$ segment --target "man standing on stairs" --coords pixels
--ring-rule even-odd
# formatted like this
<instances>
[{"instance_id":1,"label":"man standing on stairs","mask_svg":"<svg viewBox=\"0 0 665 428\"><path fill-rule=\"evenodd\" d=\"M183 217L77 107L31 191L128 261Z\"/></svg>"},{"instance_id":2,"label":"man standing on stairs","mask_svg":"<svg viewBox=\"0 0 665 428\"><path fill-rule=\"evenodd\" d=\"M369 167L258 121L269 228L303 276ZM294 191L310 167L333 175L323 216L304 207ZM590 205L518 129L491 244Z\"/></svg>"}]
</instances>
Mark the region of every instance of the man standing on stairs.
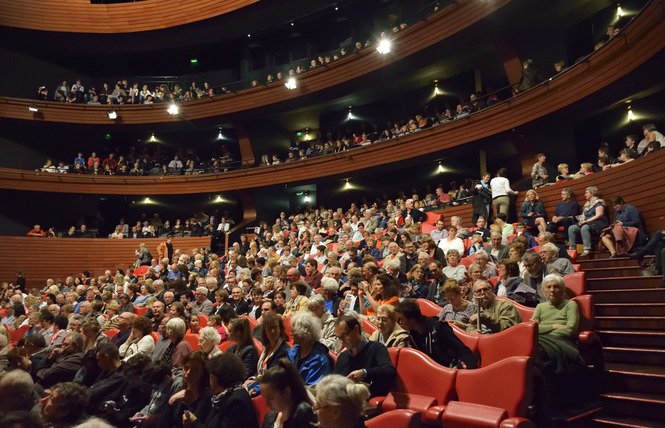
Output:
<instances>
[{"instance_id":1,"label":"man standing on stairs","mask_svg":"<svg viewBox=\"0 0 665 428\"><path fill-rule=\"evenodd\" d=\"M665 258L665 234L663 230L658 230L645 246L638 248L635 252L627 254L632 259L636 259L640 261L648 254L655 254L655 262L656 270L658 275L663 275L663 284L660 285L665 287L665 275L663 272L663 266Z\"/></svg>"}]
</instances>

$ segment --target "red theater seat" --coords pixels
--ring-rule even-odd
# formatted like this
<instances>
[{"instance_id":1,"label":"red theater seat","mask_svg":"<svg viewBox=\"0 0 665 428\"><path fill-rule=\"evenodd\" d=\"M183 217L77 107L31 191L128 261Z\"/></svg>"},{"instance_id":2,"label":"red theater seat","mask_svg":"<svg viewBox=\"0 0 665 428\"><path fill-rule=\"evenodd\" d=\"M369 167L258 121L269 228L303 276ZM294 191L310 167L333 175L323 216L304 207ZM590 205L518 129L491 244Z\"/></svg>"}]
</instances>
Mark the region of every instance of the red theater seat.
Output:
<instances>
[{"instance_id":1,"label":"red theater seat","mask_svg":"<svg viewBox=\"0 0 665 428\"><path fill-rule=\"evenodd\" d=\"M394 410L377 416L365 422L365 426L368 428L383 428L387 427L394 428L415 428L420 427L420 414L410 410L400 409L402 410Z\"/></svg>"},{"instance_id":2,"label":"red theater seat","mask_svg":"<svg viewBox=\"0 0 665 428\"><path fill-rule=\"evenodd\" d=\"M363 328L367 334L371 335L372 334L378 329L378 327L367 319L366 318L362 318L362 324Z\"/></svg>"},{"instance_id":3,"label":"red theater seat","mask_svg":"<svg viewBox=\"0 0 665 428\"><path fill-rule=\"evenodd\" d=\"M586 272L576 272L571 274L564 277L565 287L566 285L566 291L569 298L586 294Z\"/></svg>"},{"instance_id":4,"label":"red theater seat","mask_svg":"<svg viewBox=\"0 0 665 428\"><path fill-rule=\"evenodd\" d=\"M470 334L453 324L450 324L455 334L472 352L478 361L479 351L478 344L480 335L476 334Z\"/></svg>"},{"instance_id":5,"label":"red theater seat","mask_svg":"<svg viewBox=\"0 0 665 428\"><path fill-rule=\"evenodd\" d=\"M160 334L157 332L153 332L150 334L153 339L154 339L155 343L156 344L160 337Z\"/></svg>"},{"instance_id":6,"label":"red theater seat","mask_svg":"<svg viewBox=\"0 0 665 428\"><path fill-rule=\"evenodd\" d=\"M577 258L577 250L572 250L568 249L567 252L571 263L575 263L575 262Z\"/></svg>"},{"instance_id":7,"label":"red theater seat","mask_svg":"<svg viewBox=\"0 0 665 428\"><path fill-rule=\"evenodd\" d=\"M110 339L112 339L118 332L119 334L119 329L109 329L105 331L105 335Z\"/></svg>"},{"instance_id":8,"label":"red theater seat","mask_svg":"<svg viewBox=\"0 0 665 428\"><path fill-rule=\"evenodd\" d=\"M441 214L430 212L426 212L427 218L428 219L424 222L435 226L436 226L436 222L442 218L441 215Z\"/></svg>"},{"instance_id":9,"label":"red theater seat","mask_svg":"<svg viewBox=\"0 0 665 428\"><path fill-rule=\"evenodd\" d=\"M231 345L235 344L235 342L227 340L218 345L218 347L222 352L226 352Z\"/></svg>"},{"instance_id":10,"label":"red theater seat","mask_svg":"<svg viewBox=\"0 0 665 428\"><path fill-rule=\"evenodd\" d=\"M442 309L442 308L431 301L426 299L419 298L417 301L419 305L421 313L425 316L431 317L432 316L438 316Z\"/></svg>"},{"instance_id":11,"label":"red theater seat","mask_svg":"<svg viewBox=\"0 0 665 428\"><path fill-rule=\"evenodd\" d=\"M481 428L485 427L490 428L536 428L535 424L527 419L518 417L508 418L507 412L503 409L479 404L454 401L452 401L446 408L442 418L444 427L449 428Z\"/></svg>"},{"instance_id":12,"label":"red theater seat","mask_svg":"<svg viewBox=\"0 0 665 428\"><path fill-rule=\"evenodd\" d=\"M475 263L475 255L471 255L471 256L464 257L460 260L460 264L464 265L468 269L471 265ZM465 244L465 249L469 249L466 246Z\"/></svg>"},{"instance_id":13,"label":"red theater seat","mask_svg":"<svg viewBox=\"0 0 665 428\"><path fill-rule=\"evenodd\" d=\"M520 304L514 301L504 297L497 297L497 299L504 300L506 300L512 303L517 309L520 313L522 317L523 322L529 321L532 318L535 311L535 308L528 307Z\"/></svg>"},{"instance_id":14,"label":"red theater seat","mask_svg":"<svg viewBox=\"0 0 665 428\"><path fill-rule=\"evenodd\" d=\"M252 330L260 324L253 318L247 315L242 315L241 318L246 318L248 321Z\"/></svg>"},{"instance_id":15,"label":"red theater seat","mask_svg":"<svg viewBox=\"0 0 665 428\"><path fill-rule=\"evenodd\" d=\"M479 336L478 346L482 367L486 367L509 357L516 356L523 356L535 358L538 350L538 325L533 322L523 322L498 333Z\"/></svg>"},{"instance_id":16,"label":"red theater seat","mask_svg":"<svg viewBox=\"0 0 665 428\"><path fill-rule=\"evenodd\" d=\"M408 409L422 413L422 418L434 421L438 421L447 403L455 397L455 379L457 375L457 370L443 367L422 352L408 348L392 348L391 360L398 353L396 366L398 377L394 389L385 397L376 397L371 400L371 404L381 408L382 413L397 409Z\"/></svg>"},{"instance_id":17,"label":"red theater seat","mask_svg":"<svg viewBox=\"0 0 665 428\"><path fill-rule=\"evenodd\" d=\"M270 409L267 405L265 399L261 394L259 396L252 398L252 402L255 409L257 418L258 426L262 427L265 416Z\"/></svg>"},{"instance_id":18,"label":"red theater seat","mask_svg":"<svg viewBox=\"0 0 665 428\"><path fill-rule=\"evenodd\" d=\"M147 313L148 309L147 307L137 307L135 304L134 306L135 314L138 316L146 315L144 314Z\"/></svg>"},{"instance_id":19,"label":"red theater seat","mask_svg":"<svg viewBox=\"0 0 665 428\"><path fill-rule=\"evenodd\" d=\"M592 366L597 370L603 371L604 367L604 362L602 354L602 344L600 338L597 333L593 331L595 327L595 322L593 306L593 296L588 294L575 297L571 299L578 304L580 315L578 344L580 352L584 359L587 365Z\"/></svg>"},{"instance_id":20,"label":"red theater seat","mask_svg":"<svg viewBox=\"0 0 665 428\"><path fill-rule=\"evenodd\" d=\"M200 326L200 328L204 328L204 327L208 326L208 316L201 314L198 315Z\"/></svg>"},{"instance_id":21,"label":"red theater seat","mask_svg":"<svg viewBox=\"0 0 665 428\"><path fill-rule=\"evenodd\" d=\"M533 360L528 357L510 357L485 367L473 370L460 370L457 375L456 382L456 389L459 401L469 403L479 404L505 410L509 417L524 417L527 411L527 407L531 404L533 397L532 381L533 377Z\"/></svg>"},{"instance_id":22,"label":"red theater seat","mask_svg":"<svg viewBox=\"0 0 665 428\"><path fill-rule=\"evenodd\" d=\"M186 334L184 338L190 345L191 346L193 351L196 351L200 349L200 347L198 341L199 337L198 334Z\"/></svg>"},{"instance_id":23,"label":"red theater seat","mask_svg":"<svg viewBox=\"0 0 665 428\"><path fill-rule=\"evenodd\" d=\"M11 345L15 345L25 334L30 328L30 325L26 324L26 325L20 327L15 330L11 330L9 329L7 330L9 334L9 342Z\"/></svg>"}]
</instances>

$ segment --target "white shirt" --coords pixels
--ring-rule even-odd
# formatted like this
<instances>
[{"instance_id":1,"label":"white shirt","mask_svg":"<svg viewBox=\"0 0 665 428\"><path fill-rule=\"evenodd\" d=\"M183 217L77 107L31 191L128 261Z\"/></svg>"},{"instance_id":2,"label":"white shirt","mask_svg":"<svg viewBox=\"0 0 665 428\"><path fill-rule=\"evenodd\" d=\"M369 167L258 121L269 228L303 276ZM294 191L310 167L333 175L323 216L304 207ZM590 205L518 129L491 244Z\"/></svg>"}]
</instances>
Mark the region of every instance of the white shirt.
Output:
<instances>
[{"instance_id":1,"label":"white shirt","mask_svg":"<svg viewBox=\"0 0 665 428\"><path fill-rule=\"evenodd\" d=\"M464 250L464 242L460 238L456 238L450 241L446 238L439 241L438 247L442 249L447 257L447 252L451 249L455 249L459 251L460 257L463 257L465 253Z\"/></svg>"},{"instance_id":2,"label":"white shirt","mask_svg":"<svg viewBox=\"0 0 665 428\"><path fill-rule=\"evenodd\" d=\"M492 199L502 196L507 196L511 194L518 194L510 188L510 184L508 179L504 177L494 177L490 182L490 186L492 190Z\"/></svg>"},{"instance_id":3,"label":"white shirt","mask_svg":"<svg viewBox=\"0 0 665 428\"><path fill-rule=\"evenodd\" d=\"M648 146L649 141L647 138L643 138L637 146L636 150L637 154L641 154L645 151L647 144ZM665 146L665 136L659 132L657 131L653 131L653 132L655 136L655 140L659 142L661 146Z\"/></svg>"}]
</instances>

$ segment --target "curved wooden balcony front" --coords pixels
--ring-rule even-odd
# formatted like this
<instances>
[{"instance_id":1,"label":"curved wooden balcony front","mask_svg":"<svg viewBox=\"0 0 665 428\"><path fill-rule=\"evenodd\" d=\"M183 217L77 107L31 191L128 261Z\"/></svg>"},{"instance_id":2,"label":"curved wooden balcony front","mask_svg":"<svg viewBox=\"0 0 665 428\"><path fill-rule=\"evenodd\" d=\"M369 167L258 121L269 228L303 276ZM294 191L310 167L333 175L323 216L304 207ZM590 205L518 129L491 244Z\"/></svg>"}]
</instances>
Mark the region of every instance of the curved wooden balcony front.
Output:
<instances>
[{"instance_id":1,"label":"curved wooden balcony front","mask_svg":"<svg viewBox=\"0 0 665 428\"><path fill-rule=\"evenodd\" d=\"M653 3L624 31L602 49L555 79L520 96L449 124L428 129L410 136L378 143L346 152L269 167L250 168L219 174L206 174L195 176L116 177L63 175L11 169L0 169L0 188L36 191L78 193L147 195L168 194L205 193L254 188L338 175L386 164L386 159L407 159L425 155L480 139L514 128L567 106L596 92L629 73L665 47L665 23L661 13L665 0L660 0Z\"/></svg>"},{"instance_id":2,"label":"curved wooden balcony front","mask_svg":"<svg viewBox=\"0 0 665 428\"><path fill-rule=\"evenodd\" d=\"M146 0L139 2L112 4L91 4L89 0L24 0L3 2L3 12L0 16L0 25L34 30L81 33L128 33L157 30L193 23L232 12L260 1L261 0L198 0L193 2L180 0Z\"/></svg>"},{"instance_id":3,"label":"curved wooden balcony front","mask_svg":"<svg viewBox=\"0 0 665 428\"><path fill-rule=\"evenodd\" d=\"M424 20L397 33L393 42L393 53L383 56L371 48L362 50L359 54L352 54L325 67L310 71L299 76L297 89L289 90L280 82L202 100L193 101L180 105L180 115L170 116L167 112L168 104L113 106L119 117L118 124L145 124L198 119L234 113L282 102L319 91L362 76L431 46L473 25L510 2L512 0L498 0L490 2L480 2L473 0L462 0L446 7ZM0 97L0 117L41 121L107 125L111 123L107 116L108 106L98 106L82 104L65 104L4 97ZM39 113L33 114L27 109L34 104L39 108Z\"/></svg>"}]
</instances>

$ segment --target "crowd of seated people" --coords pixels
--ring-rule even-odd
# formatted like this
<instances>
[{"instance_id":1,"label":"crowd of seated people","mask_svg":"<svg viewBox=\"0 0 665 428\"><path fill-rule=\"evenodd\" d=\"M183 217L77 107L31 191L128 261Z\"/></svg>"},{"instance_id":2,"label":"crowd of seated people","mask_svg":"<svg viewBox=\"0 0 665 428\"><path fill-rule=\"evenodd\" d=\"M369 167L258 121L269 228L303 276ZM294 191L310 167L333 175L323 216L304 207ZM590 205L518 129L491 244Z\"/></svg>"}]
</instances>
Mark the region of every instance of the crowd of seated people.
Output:
<instances>
[{"instance_id":1,"label":"crowd of seated people","mask_svg":"<svg viewBox=\"0 0 665 428\"><path fill-rule=\"evenodd\" d=\"M117 224L107 236L111 239L131 239L154 238L171 236L176 237L199 237L204 236L219 237L228 232L236 224L228 211L221 212L221 218L217 212L210 215L198 210L188 217L178 218L173 220L161 218L158 212L149 217L145 212L135 222L127 223L124 218L120 218ZM106 234L105 221L99 212L95 218L88 218L89 222L82 216L64 232L58 232L54 226L47 229L42 228L40 224L36 224L26 235L31 237L66 238L95 238ZM220 218L218 222L216 215Z\"/></svg>"},{"instance_id":2,"label":"crowd of seated people","mask_svg":"<svg viewBox=\"0 0 665 428\"><path fill-rule=\"evenodd\" d=\"M139 151L132 147L124 154L110 152L101 157L95 152L91 152L87 159L81 151L70 161L59 160L57 167L51 159L47 159L44 165L39 170L43 172L54 173L80 174L114 176L185 175L194 175L204 173L216 173L228 171L238 166L234 162L232 153L227 146L223 145L221 149L221 154L212 156L209 160L201 158L192 148L179 149L173 153L166 153L162 147L157 147L152 150L146 147Z\"/></svg>"},{"instance_id":3,"label":"crowd of seated people","mask_svg":"<svg viewBox=\"0 0 665 428\"><path fill-rule=\"evenodd\" d=\"M66 103L78 103L94 105L123 105L184 102L227 94L240 90L266 85L276 82L285 82L289 79L318 68L325 67L329 64L371 47L372 43L369 39L364 42L356 41L350 49L344 47L338 50L323 53L305 62L292 64L280 70L271 70L262 82L255 80L245 82L244 87L234 84L213 85L206 81L201 85L195 81L186 83L157 84L152 88L147 84L131 83L126 79L117 80L114 85L104 81L100 86L94 85L86 87L80 79L70 85L68 81L64 79L51 94L45 85L39 86L37 93L37 99L44 101L52 101ZM403 23L392 28L393 35L408 26ZM385 33L381 33L379 40L389 38Z\"/></svg>"}]
</instances>

